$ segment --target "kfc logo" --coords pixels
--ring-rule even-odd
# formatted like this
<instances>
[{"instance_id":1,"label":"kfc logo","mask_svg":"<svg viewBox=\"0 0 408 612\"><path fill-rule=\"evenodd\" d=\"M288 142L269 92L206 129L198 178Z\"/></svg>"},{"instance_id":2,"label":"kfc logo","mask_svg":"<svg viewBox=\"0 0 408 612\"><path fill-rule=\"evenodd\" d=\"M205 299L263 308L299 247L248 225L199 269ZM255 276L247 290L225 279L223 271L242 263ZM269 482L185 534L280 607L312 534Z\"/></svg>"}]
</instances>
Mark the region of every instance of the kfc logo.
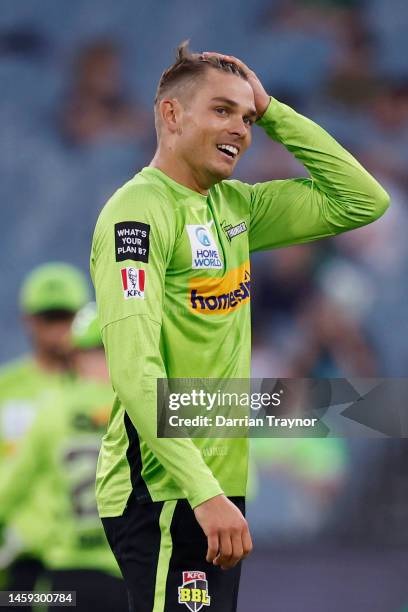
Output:
<instances>
[{"instance_id":1,"label":"kfc logo","mask_svg":"<svg viewBox=\"0 0 408 612\"><path fill-rule=\"evenodd\" d=\"M145 279L145 270L132 267L121 268L122 285L123 287L124 298L127 299L133 298L144 299Z\"/></svg>"}]
</instances>

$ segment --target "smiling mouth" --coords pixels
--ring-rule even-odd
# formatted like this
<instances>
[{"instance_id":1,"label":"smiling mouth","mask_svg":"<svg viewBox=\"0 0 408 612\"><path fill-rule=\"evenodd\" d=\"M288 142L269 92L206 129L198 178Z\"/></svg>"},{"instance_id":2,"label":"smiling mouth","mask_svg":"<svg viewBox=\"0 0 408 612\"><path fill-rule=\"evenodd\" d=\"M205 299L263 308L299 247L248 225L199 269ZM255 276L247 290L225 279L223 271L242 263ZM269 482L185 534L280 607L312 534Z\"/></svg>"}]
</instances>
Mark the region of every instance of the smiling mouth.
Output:
<instances>
[{"instance_id":1,"label":"smiling mouth","mask_svg":"<svg viewBox=\"0 0 408 612\"><path fill-rule=\"evenodd\" d=\"M232 145L231 145L219 144L221 145L217 145L217 149L226 157L232 160L236 158L239 152L238 148Z\"/></svg>"}]
</instances>

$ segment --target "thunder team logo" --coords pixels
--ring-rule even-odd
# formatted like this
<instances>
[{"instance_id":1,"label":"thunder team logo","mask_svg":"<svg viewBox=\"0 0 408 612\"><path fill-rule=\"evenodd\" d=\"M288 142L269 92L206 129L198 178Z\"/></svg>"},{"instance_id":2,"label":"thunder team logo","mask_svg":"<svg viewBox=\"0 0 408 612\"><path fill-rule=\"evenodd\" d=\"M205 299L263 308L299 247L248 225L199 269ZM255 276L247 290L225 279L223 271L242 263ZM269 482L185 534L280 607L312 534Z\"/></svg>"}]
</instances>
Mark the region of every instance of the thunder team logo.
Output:
<instances>
[{"instance_id":1,"label":"thunder team logo","mask_svg":"<svg viewBox=\"0 0 408 612\"><path fill-rule=\"evenodd\" d=\"M210 606L211 598L208 593L208 583L206 577L206 573L199 571L183 571L183 583L178 589L178 603L183 604L192 612L198 612L205 606Z\"/></svg>"}]
</instances>

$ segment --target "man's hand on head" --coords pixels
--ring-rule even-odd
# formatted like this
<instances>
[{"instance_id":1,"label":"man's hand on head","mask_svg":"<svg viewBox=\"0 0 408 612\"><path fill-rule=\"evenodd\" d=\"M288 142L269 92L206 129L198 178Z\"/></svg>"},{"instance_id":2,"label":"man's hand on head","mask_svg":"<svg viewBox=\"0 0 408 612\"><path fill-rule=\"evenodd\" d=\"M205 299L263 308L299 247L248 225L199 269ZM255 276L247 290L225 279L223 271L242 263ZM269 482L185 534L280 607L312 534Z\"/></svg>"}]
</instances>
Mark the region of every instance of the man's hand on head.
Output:
<instances>
[{"instance_id":1,"label":"man's hand on head","mask_svg":"<svg viewBox=\"0 0 408 612\"><path fill-rule=\"evenodd\" d=\"M270 96L268 95L259 79L255 73L239 59L232 56L214 52L203 52L202 55L204 58L209 57L217 57L221 60L234 64L240 68L246 75L254 93L254 100L258 118L262 117L268 107L270 100Z\"/></svg>"}]
</instances>

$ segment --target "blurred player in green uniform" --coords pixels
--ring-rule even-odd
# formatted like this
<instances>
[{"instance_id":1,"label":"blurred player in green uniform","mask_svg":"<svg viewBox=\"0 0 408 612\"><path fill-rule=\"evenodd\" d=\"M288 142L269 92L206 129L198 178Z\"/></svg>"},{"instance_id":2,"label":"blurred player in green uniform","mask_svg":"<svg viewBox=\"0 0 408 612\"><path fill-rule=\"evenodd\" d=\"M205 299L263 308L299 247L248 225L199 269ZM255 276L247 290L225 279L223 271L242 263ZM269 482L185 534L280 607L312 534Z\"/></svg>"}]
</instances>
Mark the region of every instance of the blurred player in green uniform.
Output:
<instances>
[{"instance_id":1,"label":"blurred player in green uniform","mask_svg":"<svg viewBox=\"0 0 408 612\"><path fill-rule=\"evenodd\" d=\"M44 407L39 410L14 462L10 465L0 487L0 497L3 501L0 511L0 517L9 518L30 499L32 491L40 488L46 514L42 513L40 518L44 523L41 528L43 538L41 555L44 564L48 570L50 590L57 592L73 590L77 593L77 610L87 612L92 609L109 612L127 610L127 594L117 564L108 544L97 512L95 496L95 481L96 465L102 436L107 426L113 398L94 304L89 304L80 311L74 321L72 336L75 349L72 357L73 369L78 378L69 388L55 390Z\"/></svg>"},{"instance_id":2,"label":"blurred player in green uniform","mask_svg":"<svg viewBox=\"0 0 408 612\"><path fill-rule=\"evenodd\" d=\"M32 345L32 353L3 366L0 370L0 485L8 469L8 462L18 454L23 439L34 418L38 408L54 390L71 384L69 365L71 349L69 341L70 330L74 314L89 300L89 289L83 274L72 266L64 263L47 263L31 271L23 282L20 295L20 306L23 316L23 321ZM7 587L11 590L32 590L41 568L39 560L42 543L42 524L45 510L40 488L32 491L31 496L13 517L4 531L4 541L0 553L0 568L8 568Z\"/></svg>"}]
</instances>

